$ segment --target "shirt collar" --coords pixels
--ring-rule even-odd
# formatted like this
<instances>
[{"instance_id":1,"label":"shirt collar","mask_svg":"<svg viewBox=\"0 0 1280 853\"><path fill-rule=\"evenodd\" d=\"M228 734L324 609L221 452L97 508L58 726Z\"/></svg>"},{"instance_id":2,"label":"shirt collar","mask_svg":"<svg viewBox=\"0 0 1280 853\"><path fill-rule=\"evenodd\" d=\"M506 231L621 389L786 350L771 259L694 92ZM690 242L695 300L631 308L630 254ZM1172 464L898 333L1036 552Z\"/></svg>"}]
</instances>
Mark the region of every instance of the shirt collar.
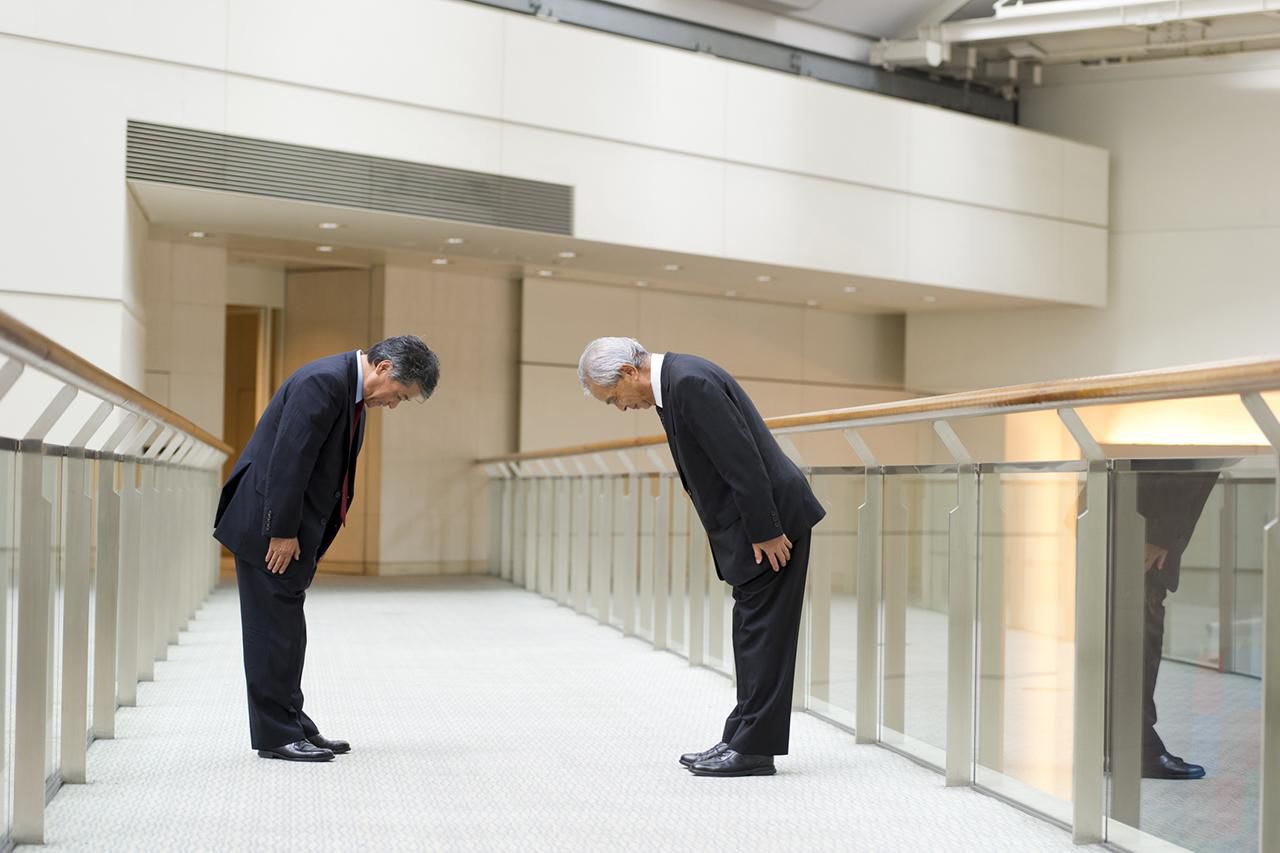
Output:
<instances>
[{"instance_id":1,"label":"shirt collar","mask_svg":"<svg viewBox=\"0 0 1280 853\"><path fill-rule=\"evenodd\" d=\"M659 353L651 354L650 363L651 384L654 396L655 404L658 408L663 408L663 402L661 384L661 369L665 354Z\"/></svg>"},{"instance_id":2,"label":"shirt collar","mask_svg":"<svg viewBox=\"0 0 1280 853\"><path fill-rule=\"evenodd\" d=\"M357 377L357 382L355 402L357 404L362 403L364 398L363 385L363 365L364 359L362 351L358 349L356 351Z\"/></svg>"}]
</instances>

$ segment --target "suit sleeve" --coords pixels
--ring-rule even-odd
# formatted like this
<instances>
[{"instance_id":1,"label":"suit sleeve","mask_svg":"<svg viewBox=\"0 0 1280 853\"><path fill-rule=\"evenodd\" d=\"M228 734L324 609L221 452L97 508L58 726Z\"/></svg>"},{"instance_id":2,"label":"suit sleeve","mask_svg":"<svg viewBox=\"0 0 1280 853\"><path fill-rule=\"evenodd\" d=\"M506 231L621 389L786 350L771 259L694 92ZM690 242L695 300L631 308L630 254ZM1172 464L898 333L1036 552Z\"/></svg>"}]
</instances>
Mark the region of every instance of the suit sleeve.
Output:
<instances>
[{"instance_id":1,"label":"suit sleeve","mask_svg":"<svg viewBox=\"0 0 1280 853\"><path fill-rule=\"evenodd\" d=\"M266 495L262 535L278 538L296 538L301 524L304 494L314 471L320 448L342 413L341 399L318 377L310 377L294 388L285 404L277 430L265 484Z\"/></svg>"},{"instance_id":2,"label":"suit sleeve","mask_svg":"<svg viewBox=\"0 0 1280 853\"><path fill-rule=\"evenodd\" d=\"M1146 540L1179 556L1189 542L1218 477L1216 472L1191 474L1169 474L1157 473L1141 474L1138 491L1138 510L1145 518L1147 523Z\"/></svg>"},{"instance_id":3,"label":"suit sleeve","mask_svg":"<svg viewBox=\"0 0 1280 853\"><path fill-rule=\"evenodd\" d=\"M751 542L757 544L784 534L772 494L772 485L759 450L742 413L723 388L701 377L693 377L682 382L677 394L683 423L688 425L699 445L721 477L729 486Z\"/></svg>"}]
</instances>

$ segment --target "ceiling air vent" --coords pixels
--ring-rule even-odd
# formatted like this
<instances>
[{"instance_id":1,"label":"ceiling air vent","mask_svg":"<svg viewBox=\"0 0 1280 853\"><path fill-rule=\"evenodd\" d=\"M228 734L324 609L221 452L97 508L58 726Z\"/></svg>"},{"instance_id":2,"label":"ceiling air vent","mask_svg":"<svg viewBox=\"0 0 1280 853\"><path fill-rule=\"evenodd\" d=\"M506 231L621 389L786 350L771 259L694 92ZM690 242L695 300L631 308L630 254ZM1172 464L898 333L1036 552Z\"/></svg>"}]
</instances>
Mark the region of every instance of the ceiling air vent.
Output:
<instances>
[{"instance_id":1,"label":"ceiling air vent","mask_svg":"<svg viewBox=\"0 0 1280 853\"><path fill-rule=\"evenodd\" d=\"M127 178L135 180L412 215L476 224L567 235L573 234L573 187L492 174L129 120L127 131Z\"/></svg>"}]
</instances>

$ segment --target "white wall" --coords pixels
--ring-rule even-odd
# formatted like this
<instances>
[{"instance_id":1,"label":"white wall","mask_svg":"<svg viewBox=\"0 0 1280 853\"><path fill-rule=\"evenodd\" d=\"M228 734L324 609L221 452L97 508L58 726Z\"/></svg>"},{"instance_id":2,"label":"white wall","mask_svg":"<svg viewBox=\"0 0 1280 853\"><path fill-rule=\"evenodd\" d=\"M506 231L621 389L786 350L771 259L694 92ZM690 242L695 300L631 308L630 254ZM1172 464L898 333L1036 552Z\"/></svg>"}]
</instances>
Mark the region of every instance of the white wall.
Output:
<instances>
[{"instance_id":1,"label":"white wall","mask_svg":"<svg viewBox=\"0 0 1280 853\"><path fill-rule=\"evenodd\" d=\"M124 121L134 118L573 184L576 188L576 235L587 239L1091 305L1101 304L1104 288L1106 152L976 118L691 53L449 0L382 0L359 10L334 2L219 0L190 14L158 0L108 8L83 0L55 5L26 0L1 9L0 78L25 81L0 93L0 107L24 132L0 138L0 162L23 164L0 224L18 236L19 259L54 293L73 293L85 288L119 299L119 283L93 283L79 255L42 263L53 239L38 223L52 220L86 234L97 258L120 256ZM994 252L1004 260L990 271L981 262Z\"/></svg>"},{"instance_id":2,"label":"white wall","mask_svg":"<svg viewBox=\"0 0 1280 853\"><path fill-rule=\"evenodd\" d=\"M1280 353L1280 163L1275 154L1280 148L1280 51L1237 56L1142 63L1122 69L1073 69L1060 71L1026 98L1021 113L1029 125L1111 151L1112 160L1110 295L1105 309L1070 308L912 315L907 322L907 382L914 387L943 390L1150 368Z\"/></svg>"}]
</instances>

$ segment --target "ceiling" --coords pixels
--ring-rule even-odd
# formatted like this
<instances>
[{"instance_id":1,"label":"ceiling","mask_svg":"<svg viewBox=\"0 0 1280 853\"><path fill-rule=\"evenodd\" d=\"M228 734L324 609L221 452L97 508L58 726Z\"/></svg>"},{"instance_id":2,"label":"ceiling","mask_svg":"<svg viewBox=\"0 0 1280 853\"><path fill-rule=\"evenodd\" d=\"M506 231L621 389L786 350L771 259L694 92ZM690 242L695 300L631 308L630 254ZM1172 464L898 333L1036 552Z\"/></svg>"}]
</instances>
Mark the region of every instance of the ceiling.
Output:
<instances>
[{"instance_id":1,"label":"ceiling","mask_svg":"<svg viewBox=\"0 0 1280 853\"><path fill-rule=\"evenodd\" d=\"M952 8L956 2L946 3L942 0L835 0L732 0L742 5L747 5L817 24L877 39L898 37L914 31L916 23L940 7ZM969 0L948 17L965 18L990 16L992 9L992 0Z\"/></svg>"},{"instance_id":2,"label":"ceiling","mask_svg":"<svg viewBox=\"0 0 1280 853\"><path fill-rule=\"evenodd\" d=\"M806 306L855 313L896 313L1007 308L1046 304L1024 299L908 283L588 241L573 238L335 206L290 201L131 180L130 187L151 224L153 237L225 246L231 261L296 269L391 264L502 276L560 278L626 287L697 293L713 297ZM337 229L323 230L319 223L337 223Z\"/></svg>"},{"instance_id":3,"label":"ceiling","mask_svg":"<svg viewBox=\"0 0 1280 853\"><path fill-rule=\"evenodd\" d=\"M1274 3L1251 3L1234 0L1000 0L892 0L728 0L735 5L768 10L777 15L904 46L905 50L887 53L872 50L871 62L888 67L915 67L945 76L1003 88L1008 97L1016 97L1018 85L1035 85L1042 80L1041 66L1081 63L1097 65L1280 48L1280 13ZM950 57L940 62L937 50L912 55L909 46L928 40L944 46Z\"/></svg>"}]
</instances>

